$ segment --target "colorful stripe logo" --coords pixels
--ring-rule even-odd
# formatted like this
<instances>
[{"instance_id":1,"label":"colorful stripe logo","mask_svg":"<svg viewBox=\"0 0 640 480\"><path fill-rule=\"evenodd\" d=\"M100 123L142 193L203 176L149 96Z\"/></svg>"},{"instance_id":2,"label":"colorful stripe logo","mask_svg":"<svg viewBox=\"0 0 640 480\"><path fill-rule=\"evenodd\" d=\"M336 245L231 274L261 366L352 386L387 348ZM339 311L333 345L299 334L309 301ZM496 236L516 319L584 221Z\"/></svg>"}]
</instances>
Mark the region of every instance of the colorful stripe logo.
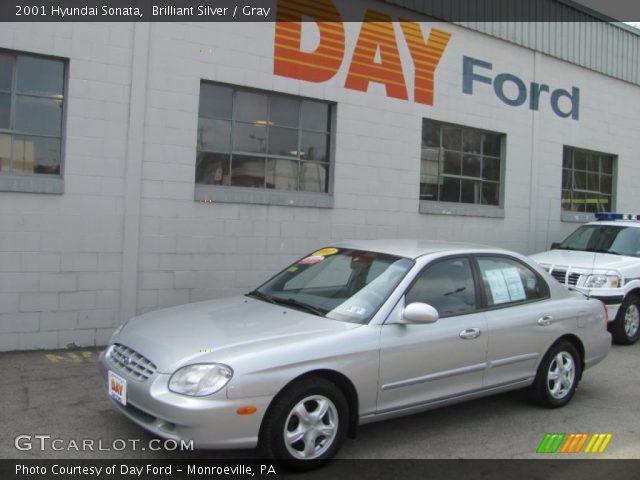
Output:
<instances>
[{"instance_id":1,"label":"colorful stripe logo","mask_svg":"<svg viewBox=\"0 0 640 480\"><path fill-rule=\"evenodd\" d=\"M546 433L539 445L536 451L537 453L548 454L560 453L569 454L588 453L586 454L604 453L608 445L613 437L613 433L588 433L582 432L580 433Z\"/></svg>"}]
</instances>

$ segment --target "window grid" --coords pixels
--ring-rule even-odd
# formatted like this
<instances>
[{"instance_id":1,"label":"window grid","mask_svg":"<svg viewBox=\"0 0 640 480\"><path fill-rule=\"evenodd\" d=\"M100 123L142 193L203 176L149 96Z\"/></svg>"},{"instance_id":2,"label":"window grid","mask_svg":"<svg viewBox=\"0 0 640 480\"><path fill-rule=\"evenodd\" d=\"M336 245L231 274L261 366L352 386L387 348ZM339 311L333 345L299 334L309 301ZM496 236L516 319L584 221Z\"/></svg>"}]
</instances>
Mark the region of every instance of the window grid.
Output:
<instances>
[{"instance_id":1,"label":"window grid","mask_svg":"<svg viewBox=\"0 0 640 480\"><path fill-rule=\"evenodd\" d=\"M601 153L569 147L565 147L563 156L561 209L569 211L593 213L604 212L612 210L613 192L613 175L615 156ZM577 155L584 158L576 159Z\"/></svg>"},{"instance_id":2,"label":"window grid","mask_svg":"<svg viewBox=\"0 0 640 480\"><path fill-rule=\"evenodd\" d=\"M501 134L468 127L425 119L423 119L423 138L425 127L430 123L429 127L438 127L438 146L425 146L423 141L421 158L422 162L421 169L421 186L420 199L425 200L492 205L500 205L501 164ZM445 128L460 129L460 148L444 147ZM479 171L477 175L464 175L465 158L473 157L479 159ZM459 186L456 198L448 198L444 195L443 186L446 179L458 181ZM479 152L465 151L464 144L465 133L469 135L479 135ZM459 156L459 174L445 172L447 153ZM494 137L494 141L498 142L497 156L485 152L485 144L488 136ZM491 160L496 162L497 180L487 178L489 169L488 164ZM424 160L428 162L437 163L437 175L424 171ZM463 181L468 183L473 182L474 188L479 190L472 192L473 201L469 201L469 192L464 192ZM436 178L435 188L432 193L428 192L429 184L423 181L429 177ZM484 194L485 186L491 186L494 190L494 198L487 198ZM437 149L437 158L426 158L425 151L435 152Z\"/></svg>"},{"instance_id":3,"label":"window grid","mask_svg":"<svg viewBox=\"0 0 640 480\"><path fill-rule=\"evenodd\" d=\"M10 95L9 114L9 124L8 128L4 128L0 127L0 135L5 136L9 136L10 140L9 145L9 149L8 165L4 165L0 156L0 174L5 174L15 173L14 165L17 137L22 137L23 141L28 137L43 138L59 140L57 151L59 162L56 169L52 172L28 172L24 170L20 170L16 173L22 175L37 174L47 174L60 175L61 171L62 155L61 151L62 147L64 108L64 80L66 76L66 65L63 65L63 92L60 94L46 94L35 92L18 91L18 58L47 58L34 55L15 53L3 50L0 50L0 55L11 59L11 66L12 72L10 89L0 89L0 94ZM61 103L61 114L60 135L47 134L40 132L36 133L23 130L18 130L16 126L16 117L18 98L30 98L54 100L59 100ZM62 60L54 59L48 59L52 61L62 62ZM34 160L33 169L38 168Z\"/></svg>"},{"instance_id":4,"label":"window grid","mask_svg":"<svg viewBox=\"0 0 640 480\"><path fill-rule=\"evenodd\" d=\"M200 86L211 85L233 89L232 98L231 113L230 117L215 116L211 117L203 117L199 115L199 119L205 118L215 120L221 120L230 122L230 143L228 152L222 152L218 150L207 149L203 142L198 141L198 153L207 153L228 155L226 162L228 170L228 182L224 186L239 186L234 184L233 161L239 157L252 158L264 161L264 180L260 188L277 190L276 186L268 186L270 160L282 160L296 162L296 190L281 189L291 191L315 191L302 189L303 164L317 164L325 167L324 191L320 193L327 193L329 188L328 181L330 165L331 121L331 105L327 102L309 99L309 101L327 106L327 130L321 130L314 128L303 128L303 103L306 98L221 84L203 81ZM237 96L243 92L254 93L265 96L267 100L265 128L266 132L265 145L260 147L261 152L253 152L236 148L237 125L256 126L256 122L250 122L238 118L237 107L238 103ZM272 122L272 98L284 98L295 99L298 103L297 127ZM297 132L296 156L288 156L270 152L270 144L271 136L270 131L272 127ZM302 149L303 137L304 133L321 134L325 136L325 160L301 158L304 154ZM196 184L211 185L212 183L198 181L198 173L196 169Z\"/></svg>"}]
</instances>

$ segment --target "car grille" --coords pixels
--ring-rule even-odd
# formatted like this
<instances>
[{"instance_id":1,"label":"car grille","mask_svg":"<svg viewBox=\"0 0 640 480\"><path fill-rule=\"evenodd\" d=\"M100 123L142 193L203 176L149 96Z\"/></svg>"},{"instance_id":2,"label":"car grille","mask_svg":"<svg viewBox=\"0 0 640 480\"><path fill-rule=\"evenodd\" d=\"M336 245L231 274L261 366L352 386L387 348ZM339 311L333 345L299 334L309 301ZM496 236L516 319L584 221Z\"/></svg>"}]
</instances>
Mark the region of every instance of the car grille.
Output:
<instances>
[{"instance_id":1,"label":"car grille","mask_svg":"<svg viewBox=\"0 0 640 480\"><path fill-rule=\"evenodd\" d=\"M109 357L122 371L126 373L135 380L144 381L154 374L157 368L155 364L145 357L134 350L119 343L114 343L107 353Z\"/></svg>"},{"instance_id":2,"label":"car grille","mask_svg":"<svg viewBox=\"0 0 640 480\"><path fill-rule=\"evenodd\" d=\"M566 284L574 286L576 285L581 275L577 273L570 273L567 275L567 270L552 270L550 273L555 279L561 283L566 285Z\"/></svg>"}]
</instances>

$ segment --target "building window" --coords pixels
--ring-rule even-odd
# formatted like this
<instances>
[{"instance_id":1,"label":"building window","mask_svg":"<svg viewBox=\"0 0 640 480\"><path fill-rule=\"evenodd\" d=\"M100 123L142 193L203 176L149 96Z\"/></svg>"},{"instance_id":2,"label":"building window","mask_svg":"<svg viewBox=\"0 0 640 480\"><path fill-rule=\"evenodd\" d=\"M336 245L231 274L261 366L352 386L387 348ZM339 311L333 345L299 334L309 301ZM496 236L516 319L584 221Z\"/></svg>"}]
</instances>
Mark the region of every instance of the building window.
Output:
<instances>
[{"instance_id":1,"label":"building window","mask_svg":"<svg viewBox=\"0 0 640 480\"><path fill-rule=\"evenodd\" d=\"M613 177L615 156L611 155L569 147L565 147L563 153L562 190L562 209L566 211L591 213L609 211L613 210Z\"/></svg>"},{"instance_id":2,"label":"building window","mask_svg":"<svg viewBox=\"0 0 640 480\"><path fill-rule=\"evenodd\" d=\"M331 103L207 82L202 82L200 92L197 154L195 179L196 184L254 188L285 191L327 193L329 188L331 129Z\"/></svg>"},{"instance_id":3,"label":"building window","mask_svg":"<svg viewBox=\"0 0 640 480\"><path fill-rule=\"evenodd\" d=\"M25 54L0 51L0 169L1 177L35 175L61 176L64 93L65 77L65 62L61 60Z\"/></svg>"},{"instance_id":4,"label":"building window","mask_svg":"<svg viewBox=\"0 0 640 480\"><path fill-rule=\"evenodd\" d=\"M501 170L501 134L494 133L467 127L439 122L429 119L423 119L422 132L420 199L425 200L498 206L500 202Z\"/></svg>"}]
</instances>

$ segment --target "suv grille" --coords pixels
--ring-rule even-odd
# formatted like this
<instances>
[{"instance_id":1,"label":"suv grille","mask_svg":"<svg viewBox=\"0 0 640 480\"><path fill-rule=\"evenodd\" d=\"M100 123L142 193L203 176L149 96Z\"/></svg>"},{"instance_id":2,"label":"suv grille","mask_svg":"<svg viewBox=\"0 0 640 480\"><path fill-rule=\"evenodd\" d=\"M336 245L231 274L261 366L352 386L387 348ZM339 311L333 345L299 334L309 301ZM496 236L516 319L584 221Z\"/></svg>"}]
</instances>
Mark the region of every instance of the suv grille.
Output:
<instances>
[{"instance_id":1,"label":"suv grille","mask_svg":"<svg viewBox=\"0 0 640 480\"><path fill-rule=\"evenodd\" d=\"M577 284L579 277L580 279L580 274L576 273L570 273L567 275L567 270L554 270L549 273L559 282L566 285L566 284L574 286Z\"/></svg>"},{"instance_id":2,"label":"suv grille","mask_svg":"<svg viewBox=\"0 0 640 480\"><path fill-rule=\"evenodd\" d=\"M114 343L108 351L108 357L123 371L131 376L134 380L143 381L153 375L157 369L156 365L145 357L134 350L119 343Z\"/></svg>"}]
</instances>

